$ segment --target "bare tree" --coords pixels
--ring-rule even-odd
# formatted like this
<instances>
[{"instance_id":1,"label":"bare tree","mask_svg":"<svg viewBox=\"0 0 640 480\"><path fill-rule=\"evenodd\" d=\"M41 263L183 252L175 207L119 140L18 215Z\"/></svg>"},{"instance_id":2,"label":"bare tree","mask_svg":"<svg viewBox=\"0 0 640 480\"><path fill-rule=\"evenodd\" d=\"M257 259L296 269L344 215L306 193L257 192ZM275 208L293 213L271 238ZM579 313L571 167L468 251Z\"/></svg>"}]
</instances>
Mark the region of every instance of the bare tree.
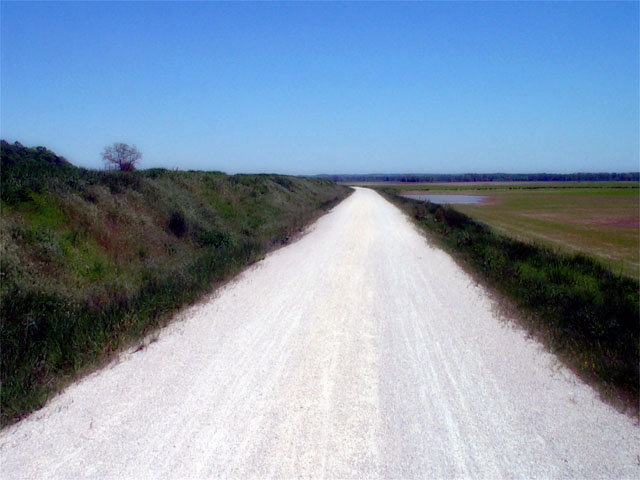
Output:
<instances>
[{"instance_id":1,"label":"bare tree","mask_svg":"<svg viewBox=\"0 0 640 480\"><path fill-rule=\"evenodd\" d=\"M131 146L124 143L114 143L113 145L105 147L102 156L107 169L118 169L122 171L134 171L136 166L142 155L137 149L135 145Z\"/></svg>"}]
</instances>

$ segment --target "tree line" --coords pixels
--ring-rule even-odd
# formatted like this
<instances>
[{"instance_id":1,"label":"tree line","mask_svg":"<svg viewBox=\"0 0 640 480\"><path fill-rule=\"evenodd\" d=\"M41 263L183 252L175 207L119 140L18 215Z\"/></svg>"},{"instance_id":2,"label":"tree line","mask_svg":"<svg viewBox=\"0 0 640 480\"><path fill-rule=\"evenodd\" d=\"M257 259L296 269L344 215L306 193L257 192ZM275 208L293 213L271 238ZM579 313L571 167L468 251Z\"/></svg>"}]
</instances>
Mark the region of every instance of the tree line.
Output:
<instances>
[{"instance_id":1,"label":"tree line","mask_svg":"<svg viewBox=\"0 0 640 480\"><path fill-rule=\"evenodd\" d=\"M17 141L12 144L4 140L1 140L0 147L2 162L17 162L26 158L42 162L70 165L69 161L63 157L57 155L48 149L42 146L32 148L26 147ZM135 145L131 146L122 142L117 142L105 147L101 155L107 170L112 170L131 171L135 170L142 155Z\"/></svg>"},{"instance_id":2,"label":"tree line","mask_svg":"<svg viewBox=\"0 0 640 480\"><path fill-rule=\"evenodd\" d=\"M568 174L540 173L518 174L496 173L436 174L354 174L332 175L318 175L318 177L332 180L336 182L400 182L404 183L425 182L506 182L569 181L640 181L640 172L625 172L621 173L611 172L601 172L595 173L579 172Z\"/></svg>"}]
</instances>

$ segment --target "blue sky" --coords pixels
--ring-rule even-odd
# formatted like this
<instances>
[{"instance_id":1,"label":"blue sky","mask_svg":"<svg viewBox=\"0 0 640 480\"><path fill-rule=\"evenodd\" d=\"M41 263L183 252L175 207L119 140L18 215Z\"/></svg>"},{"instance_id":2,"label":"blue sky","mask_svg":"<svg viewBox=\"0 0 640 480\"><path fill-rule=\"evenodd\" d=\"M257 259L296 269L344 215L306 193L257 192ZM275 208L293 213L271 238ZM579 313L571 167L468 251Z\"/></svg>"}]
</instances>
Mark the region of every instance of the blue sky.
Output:
<instances>
[{"instance_id":1,"label":"blue sky","mask_svg":"<svg viewBox=\"0 0 640 480\"><path fill-rule=\"evenodd\" d=\"M77 165L101 169L100 152L115 140L136 144L143 153L141 168L149 167L300 174L328 173L637 171L639 167L639 14L638 2L412 3L19 3L1 1L1 136L6 140L49 147Z\"/></svg>"}]
</instances>

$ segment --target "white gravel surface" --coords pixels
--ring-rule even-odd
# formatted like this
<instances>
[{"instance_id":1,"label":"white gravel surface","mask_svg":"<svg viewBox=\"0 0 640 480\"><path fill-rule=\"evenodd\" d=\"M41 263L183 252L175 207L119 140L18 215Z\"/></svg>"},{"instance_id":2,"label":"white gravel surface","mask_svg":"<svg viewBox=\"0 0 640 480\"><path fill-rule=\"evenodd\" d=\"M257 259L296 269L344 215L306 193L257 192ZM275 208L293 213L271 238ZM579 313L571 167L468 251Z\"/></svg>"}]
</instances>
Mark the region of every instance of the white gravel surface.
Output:
<instances>
[{"instance_id":1,"label":"white gravel surface","mask_svg":"<svg viewBox=\"0 0 640 480\"><path fill-rule=\"evenodd\" d=\"M302 239L273 253L220 290L214 297L188 310L145 349L124 354L117 361L68 388L43 409L0 433L1 478L210 478L214 477L443 478L640 478L640 427L597 399L595 393L535 343L493 311L489 297L445 253L430 246L400 211L371 190L361 189L320 219Z\"/></svg>"}]
</instances>

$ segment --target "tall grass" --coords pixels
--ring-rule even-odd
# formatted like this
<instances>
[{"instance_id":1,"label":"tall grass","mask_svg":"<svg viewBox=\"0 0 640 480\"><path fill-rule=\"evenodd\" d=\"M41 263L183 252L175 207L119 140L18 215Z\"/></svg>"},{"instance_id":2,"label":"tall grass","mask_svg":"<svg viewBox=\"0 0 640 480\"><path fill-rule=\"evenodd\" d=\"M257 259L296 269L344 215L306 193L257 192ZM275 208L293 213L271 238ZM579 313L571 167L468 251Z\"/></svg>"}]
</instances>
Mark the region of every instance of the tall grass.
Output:
<instances>
[{"instance_id":1,"label":"tall grass","mask_svg":"<svg viewBox=\"0 0 640 480\"><path fill-rule=\"evenodd\" d=\"M104 172L79 169L44 148L33 149L2 142L0 261L1 421L3 426L45 403L46 399L78 374L109 357L114 352L167 321L172 312L209 291L215 285L264 255L268 250L289 241L291 235L346 196L350 190L327 181L268 175L227 175L217 172L175 172L158 169L134 172Z\"/></svg>"},{"instance_id":2,"label":"tall grass","mask_svg":"<svg viewBox=\"0 0 640 480\"><path fill-rule=\"evenodd\" d=\"M402 197L380 189L382 193L414 218L431 237L447 248L470 269L529 313L524 320L527 327L565 360L572 368L586 379L593 381L606 398L621 406L630 407L637 415L639 388L640 342L639 285L637 280L614 273L593 259L582 254L563 254L541 245L522 242L499 234L455 209Z\"/></svg>"}]
</instances>

